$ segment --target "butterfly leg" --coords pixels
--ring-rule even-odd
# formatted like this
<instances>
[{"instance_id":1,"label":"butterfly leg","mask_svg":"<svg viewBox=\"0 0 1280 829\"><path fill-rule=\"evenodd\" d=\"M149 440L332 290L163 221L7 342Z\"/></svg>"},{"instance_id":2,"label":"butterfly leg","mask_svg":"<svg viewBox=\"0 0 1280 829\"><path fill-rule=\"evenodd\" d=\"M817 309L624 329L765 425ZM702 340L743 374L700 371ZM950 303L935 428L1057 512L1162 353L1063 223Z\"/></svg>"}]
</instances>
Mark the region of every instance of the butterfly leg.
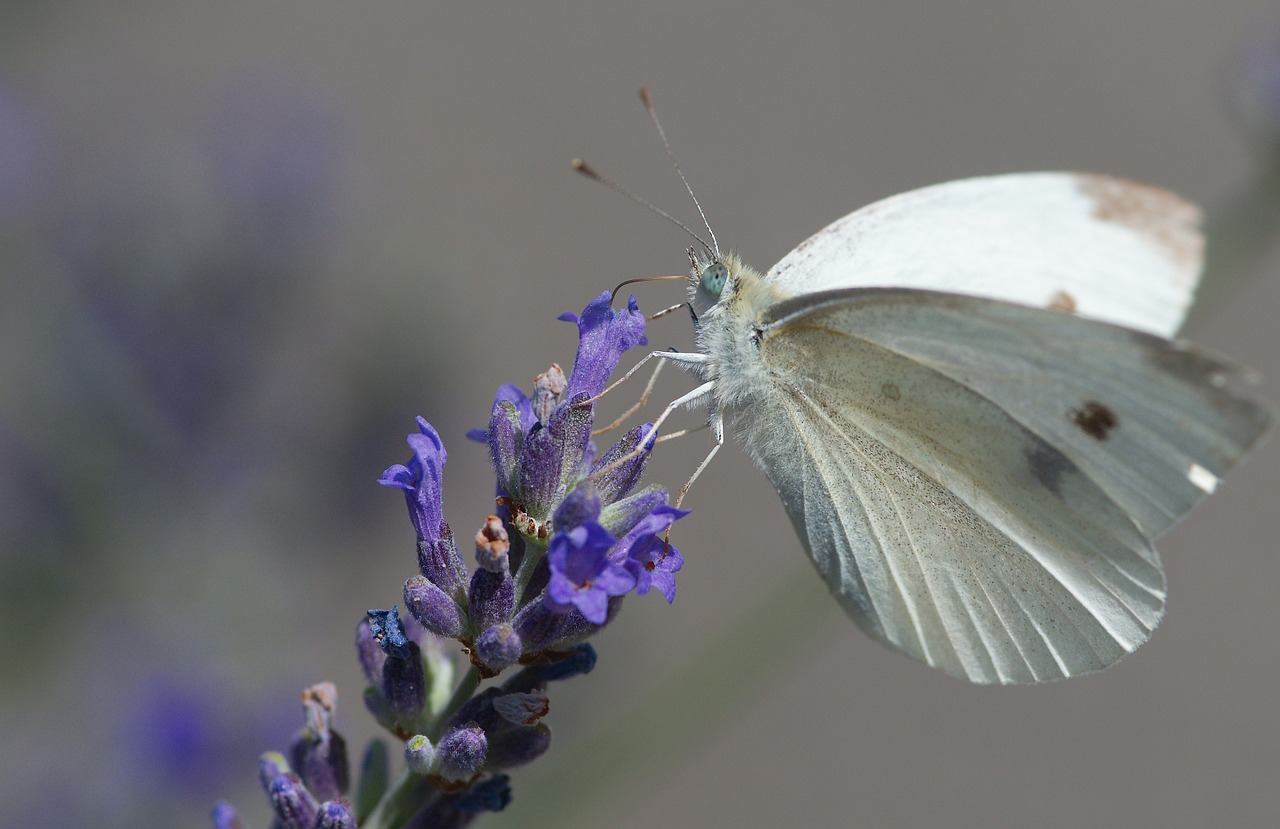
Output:
<instances>
[{"instance_id":1,"label":"butterfly leg","mask_svg":"<svg viewBox=\"0 0 1280 829\"><path fill-rule=\"evenodd\" d=\"M632 415L646 404L662 368L667 363L659 359L650 378L637 402L607 426L592 431L592 437L604 434L616 428L629 419Z\"/></svg>"},{"instance_id":2,"label":"butterfly leg","mask_svg":"<svg viewBox=\"0 0 1280 829\"><path fill-rule=\"evenodd\" d=\"M642 455L646 449L656 442L655 438L663 422L678 408L685 406L694 406L707 402L716 386L713 380L699 386L690 392L669 403L662 413L653 423L632 452L626 454L589 476L589 480L605 474L627 462ZM654 352L659 355L666 355L668 352ZM696 356L683 354L679 356Z\"/></svg>"},{"instance_id":3,"label":"butterfly leg","mask_svg":"<svg viewBox=\"0 0 1280 829\"><path fill-rule=\"evenodd\" d=\"M608 386L600 393L584 401L574 404L579 407L591 405L632 377L638 370L652 359L657 358L676 363L686 370L690 370L693 366L699 366L706 362L706 356L699 353L686 353L674 351L654 351L644 357L621 377Z\"/></svg>"},{"instance_id":4,"label":"butterfly leg","mask_svg":"<svg viewBox=\"0 0 1280 829\"><path fill-rule=\"evenodd\" d=\"M709 425L712 430L715 441L715 445L695 470L691 477L681 488L674 505L678 509L693 484L709 464L724 444L723 415L717 410L713 410L710 414Z\"/></svg>"}]
</instances>

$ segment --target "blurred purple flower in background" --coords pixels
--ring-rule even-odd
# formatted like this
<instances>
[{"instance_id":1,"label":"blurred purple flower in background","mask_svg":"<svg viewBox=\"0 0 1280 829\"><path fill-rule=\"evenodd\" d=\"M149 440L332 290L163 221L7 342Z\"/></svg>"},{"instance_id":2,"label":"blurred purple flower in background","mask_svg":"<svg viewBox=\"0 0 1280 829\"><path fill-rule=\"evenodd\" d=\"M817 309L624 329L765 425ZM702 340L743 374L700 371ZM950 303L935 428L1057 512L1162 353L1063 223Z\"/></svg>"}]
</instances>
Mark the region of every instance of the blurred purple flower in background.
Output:
<instances>
[{"instance_id":1,"label":"blurred purple flower in background","mask_svg":"<svg viewBox=\"0 0 1280 829\"><path fill-rule=\"evenodd\" d=\"M429 389L430 365L383 377L350 363L404 350L405 334L380 328L340 331L325 321L325 294L351 245L364 244L379 206L362 196L357 210L353 169L361 166L348 105L301 70L240 70L181 102L188 110L131 106L129 87L111 88L118 100L60 100L0 81L0 361L0 625L15 631L37 616L65 647L50 649L43 638L7 636L0 647L4 699L21 700L37 685L59 689L43 702L60 710L95 710L76 732L85 750L59 755L60 776L39 771L53 747L39 717L7 736L13 760L6 767L6 812L44 815L41 825L94 823L108 802L120 825L145 825L225 790L226 768L288 731L276 705L247 702L254 692L298 683L297 674L255 680L208 675L209 652L237 650L245 633L210 620L225 617L230 596L292 607L290 569L263 565L297 556L293 546L281 543L276 521L315 558L345 555L344 537L365 532L372 497L358 487L386 400L402 399L404 384ZM172 592L153 587L182 585L184 624L173 624ZM341 400L340 416L297 418L298 409L330 412L329 397ZM361 377L363 397L342 386L343 371ZM298 452L299 444L350 448L350 452ZM73 626L86 617L102 621L90 635ZM100 780L99 786L66 786L78 774ZM302 477L317 481L309 492L285 484ZM104 745L111 746L113 763L97 771ZM322 492L335 484L351 490L348 499ZM241 517L230 531L217 516L232 512ZM256 656L229 670L252 675ZM346 504L351 514L316 507L317 503ZM48 613L53 604L76 607L76 613ZM360 340L338 359L343 338ZM191 628L200 629L199 648L191 648ZM350 474L331 474L345 460Z\"/></svg>"}]
</instances>

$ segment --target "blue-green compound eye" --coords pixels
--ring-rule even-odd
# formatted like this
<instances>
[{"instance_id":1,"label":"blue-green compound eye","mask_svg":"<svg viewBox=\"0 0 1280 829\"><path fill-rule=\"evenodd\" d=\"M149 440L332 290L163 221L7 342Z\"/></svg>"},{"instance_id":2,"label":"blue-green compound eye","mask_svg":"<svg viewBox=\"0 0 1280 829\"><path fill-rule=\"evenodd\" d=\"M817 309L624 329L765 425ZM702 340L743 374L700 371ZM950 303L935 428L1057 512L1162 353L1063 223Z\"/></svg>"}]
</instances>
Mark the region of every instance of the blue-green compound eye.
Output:
<instances>
[{"instance_id":1,"label":"blue-green compound eye","mask_svg":"<svg viewBox=\"0 0 1280 829\"><path fill-rule=\"evenodd\" d=\"M719 297L725 285L728 274L726 266L722 263L717 261L710 264L703 270L700 281L700 289L711 297Z\"/></svg>"}]
</instances>

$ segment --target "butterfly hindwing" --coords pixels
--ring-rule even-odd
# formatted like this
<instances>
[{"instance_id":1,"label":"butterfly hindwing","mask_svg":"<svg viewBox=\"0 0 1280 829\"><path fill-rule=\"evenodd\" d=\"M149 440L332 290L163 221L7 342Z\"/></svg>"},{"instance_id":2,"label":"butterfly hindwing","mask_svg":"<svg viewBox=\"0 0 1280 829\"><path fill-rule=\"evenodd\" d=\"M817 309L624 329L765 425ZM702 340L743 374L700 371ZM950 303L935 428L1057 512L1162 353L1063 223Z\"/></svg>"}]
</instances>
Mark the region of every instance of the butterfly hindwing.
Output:
<instances>
[{"instance_id":1,"label":"butterfly hindwing","mask_svg":"<svg viewBox=\"0 0 1280 829\"><path fill-rule=\"evenodd\" d=\"M1033 682L1102 669L1145 641L1163 613L1164 580L1151 538L1174 521L1266 430L1266 411L1230 387L1231 369L1198 351L1154 337L1067 315L956 295L889 289L824 292L779 303L763 319L759 357L773 381L741 423L748 445L780 493L818 569L860 625L892 646L955 675L981 682Z\"/></svg>"}]
</instances>

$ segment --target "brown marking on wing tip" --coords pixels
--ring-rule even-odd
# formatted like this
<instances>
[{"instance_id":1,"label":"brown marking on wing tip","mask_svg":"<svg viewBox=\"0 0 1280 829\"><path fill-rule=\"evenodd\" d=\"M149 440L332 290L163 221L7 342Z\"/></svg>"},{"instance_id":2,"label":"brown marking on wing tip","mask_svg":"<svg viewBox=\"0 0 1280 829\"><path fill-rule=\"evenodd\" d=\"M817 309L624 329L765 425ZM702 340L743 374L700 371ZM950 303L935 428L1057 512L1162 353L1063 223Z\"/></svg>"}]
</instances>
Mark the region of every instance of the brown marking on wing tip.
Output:
<instances>
[{"instance_id":1,"label":"brown marking on wing tip","mask_svg":"<svg viewBox=\"0 0 1280 829\"><path fill-rule=\"evenodd\" d=\"M1085 402L1082 408L1069 411L1069 416L1074 424L1086 434L1100 441L1107 439L1109 433L1119 425L1118 418L1114 411L1104 404L1091 400Z\"/></svg>"},{"instance_id":2,"label":"brown marking on wing tip","mask_svg":"<svg viewBox=\"0 0 1280 829\"><path fill-rule=\"evenodd\" d=\"M1049 302L1046 307L1050 310L1059 311L1069 313L1075 313L1078 307L1075 298L1065 291L1060 290L1051 297Z\"/></svg>"},{"instance_id":3,"label":"brown marking on wing tip","mask_svg":"<svg viewBox=\"0 0 1280 829\"><path fill-rule=\"evenodd\" d=\"M895 384L889 383L884 383L882 386L882 393L887 399L895 401L899 400L901 396L900 389Z\"/></svg>"},{"instance_id":4,"label":"brown marking on wing tip","mask_svg":"<svg viewBox=\"0 0 1280 829\"><path fill-rule=\"evenodd\" d=\"M1080 190L1095 203L1093 215L1102 221L1121 225L1141 234L1157 245L1178 265L1189 268L1196 268L1202 260L1204 241L1199 229L1200 211L1196 206L1177 195L1166 190L1118 178L1095 174L1075 174Z\"/></svg>"}]
</instances>

